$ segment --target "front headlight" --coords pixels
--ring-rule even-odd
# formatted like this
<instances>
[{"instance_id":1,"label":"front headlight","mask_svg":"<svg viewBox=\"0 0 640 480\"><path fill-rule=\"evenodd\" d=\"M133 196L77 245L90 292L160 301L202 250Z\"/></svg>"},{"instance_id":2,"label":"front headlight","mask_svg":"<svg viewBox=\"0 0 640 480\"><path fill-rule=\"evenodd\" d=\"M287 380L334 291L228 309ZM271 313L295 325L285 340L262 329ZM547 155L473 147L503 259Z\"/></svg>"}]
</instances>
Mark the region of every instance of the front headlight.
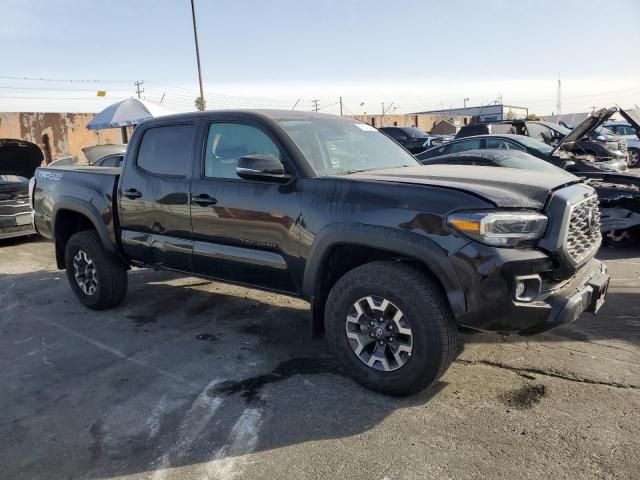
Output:
<instances>
[{"instance_id":1,"label":"front headlight","mask_svg":"<svg viewBox=\"0 0 640 480\"><path fill-rule=\"evenodd\" d=\"M484 244L495 246L514 247L524 242L540 238L544 234L547 223L547 217L537 212L524 210L516 211L507 211L459 212L447 216L447 223L460 232Z\"/></svg>"}]
</instances>

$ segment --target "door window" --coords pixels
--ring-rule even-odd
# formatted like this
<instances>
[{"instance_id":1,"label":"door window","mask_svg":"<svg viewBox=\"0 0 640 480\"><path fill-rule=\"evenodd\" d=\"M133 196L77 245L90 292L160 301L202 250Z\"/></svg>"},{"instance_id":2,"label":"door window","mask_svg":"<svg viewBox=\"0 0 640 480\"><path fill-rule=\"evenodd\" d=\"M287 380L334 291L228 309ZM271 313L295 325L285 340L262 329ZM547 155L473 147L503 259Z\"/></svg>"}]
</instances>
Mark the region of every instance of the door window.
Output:
<instances>
[{"instance_id":1,"label":"door window","mask_svg":"<svg viewBox=\"0 0 640 480\"><path fill-rule=\"evenodd\" d=\"M454 143L449 145L449 149L447 153L454 153L482 148L483 139L474 138L467 140Z\"/></svg>"},{"instance_id":2,"label":"door window","mask_svg":"<svg viewBox=\"0 0 640 480\"><path fill-rule=\"evenodd\" d=\"M204 167L204 173L206 178L219 178L238 179L236 168L240 157L252 154L271 154L280 160L280 151L274 143L262 130L249 125L237 123L214 123L210 125L207 140Z\"/></svg>"},{"instance_id":3,"label":"door window","mask_svg":"<svg viewBox=\"0 0 640 480\"><path fill-rule=\"evenodd\" d=\"M153 127L146 130L143 135L137 157L137 165L141 168L150 173L159 175L178 176L182 177L187 175L191 167L190 163L192 144L195 128L193 124L176 125Z\"/></svg>"},{"instance_id":4,"label":"door window","mask_svg":"<svg viewBox=\"0 0 640 480\"><path fill-rule=\"evenodd\" d=\"M486 149L493 149L514 150L518 150L522 151L525 149L520 146L508 140L500 138L487 138L486 141Z\"/></svg>"}]
</instances>

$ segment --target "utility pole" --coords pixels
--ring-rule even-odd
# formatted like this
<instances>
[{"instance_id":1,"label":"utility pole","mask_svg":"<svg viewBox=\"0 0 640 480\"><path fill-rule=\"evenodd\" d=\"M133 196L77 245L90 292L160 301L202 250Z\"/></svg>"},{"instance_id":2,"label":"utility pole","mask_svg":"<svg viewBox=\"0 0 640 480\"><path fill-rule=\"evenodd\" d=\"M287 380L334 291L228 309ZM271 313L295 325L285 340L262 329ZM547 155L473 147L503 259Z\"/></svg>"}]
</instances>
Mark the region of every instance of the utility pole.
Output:
<instances>
[{"instance_id":1,"label":"utility pole","mask_svg":"<svg viewBox=\"0 0 640 480\"><path fill-rule=\"evenodd\" d=\"M339 99L340 111L340 116L344 115L343 114L343 105L342 98L340 95Z\"/></svg>"},{"instance_id":2,"label":"utility pole","mask_svg":"<svg viewBox=\"0 0 640 480\"><path fill-rule=\"evenodd\" d=\"M314 106L313 105L314 111L314 112L318 112L319 108L319 100L315 99L317 100L313 100Z\"/></svg>"},{"instance_id":3,"label":"utility pole","mask_svg":"<svg viewBox=\"0 0 640 480\"><path fill-rule=\"evenodd\" d=\"M199 110L204 111L205 109L205 101L201 71L201 67L199 49L196 21L194 2L194 0L191 0L191 4L193 25L195 45L197 64L199 84L200 94L200 101L198 104Z\"/></svg>"},{"instance_id":4,"label":"utility pole","mask_svg":"<svg viewBox=\"0 0 640 480\"><path fill-rule=\"evenodd\" d=\"M557 82L557 106L556 104L557 115L560 116L561 114L562 107L561 106L561 84L560 75Z\"/></svg>"},{"instance_id":5,"label":"utility pole","mask_svg":"<svg viewBox=\"0 0 640 480\"><path fill-rule=\"evenodd\" d=\"M467 97L463 99L464 108L467 108L467 102L469 101L469 97Z\"/></svg>"},{"instance_id":6,"label":"utility pole","mask_svg":"<svg viewBox=\"0 0 640 480\"><path fill-rule=\"evenodd\" d=\"M144 81L135 81L134 84L136 88L136 91L138 99L142 98L141 97L141 93L145 92L144 91L144 89L139 88L143 85Z\"/></svg>"}]
</instances>

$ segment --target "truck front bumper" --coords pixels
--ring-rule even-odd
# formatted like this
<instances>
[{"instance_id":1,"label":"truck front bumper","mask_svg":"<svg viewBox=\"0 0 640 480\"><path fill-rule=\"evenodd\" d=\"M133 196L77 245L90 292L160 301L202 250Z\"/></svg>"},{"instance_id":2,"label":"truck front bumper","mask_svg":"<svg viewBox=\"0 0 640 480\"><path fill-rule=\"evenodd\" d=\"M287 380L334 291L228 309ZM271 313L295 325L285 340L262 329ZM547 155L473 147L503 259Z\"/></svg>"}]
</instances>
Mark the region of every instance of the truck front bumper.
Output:
<instances>
[{"instance_id":1,"label":"truck front bumper","mask_svg":"<svg viewBox=\"0 0 640 480\"><path fill-rule=\"evenodd\" d=\"M532 250L516 250L494 249L471 243L451 257L463 285L467 302L467 311L456 319L460 325L480 330L527 335L539 333L576 320L584 312L596 313L604 302L609 282L609 277L605 264L593 257L569 278L558 281L548 281L552 267L551 261L543 252ZM539 291L526 301L517 300L516 287L520 278L541 278Z\"/></svg>"}]
</instances>

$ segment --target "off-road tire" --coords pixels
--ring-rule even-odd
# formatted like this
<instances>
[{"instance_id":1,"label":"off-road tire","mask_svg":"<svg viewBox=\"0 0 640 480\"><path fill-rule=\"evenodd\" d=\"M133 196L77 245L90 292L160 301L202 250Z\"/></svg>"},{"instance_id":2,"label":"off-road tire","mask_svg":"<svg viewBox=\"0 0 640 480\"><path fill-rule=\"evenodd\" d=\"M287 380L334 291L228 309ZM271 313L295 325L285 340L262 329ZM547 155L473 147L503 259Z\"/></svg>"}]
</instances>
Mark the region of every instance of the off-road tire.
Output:
<instances>
[{"instance_id":1,"label":"off-road tire","mask_svg":"<svg viewBox=\"0 0 640 480\"><path fill-rule=\"evenodd\" d=\"M335 283L327 299L325 317L325 327L330 347L346 372L362 385L376 391L395 396L411 395L421 391L437 381L450 365L458 352L458 339L457 330L450 308L439 284L426 273L409 265L392 261L375 261L356 268L348 272ZM410 322L413 340L413 350L408 361L397 370L389 371L376 370L363 362L356 354L349 342L345 328L346 317L354 302L359 299L371 295L387 299L399 308Z\"/></svg>"},{"instance_id":2,"label":"off-road tire","mask_svg":"<svg viewBox=\"0 0 640 480\"><path fill-rule=\"evenodd\" d=\"M111 253L105 250L97 233L91 229L74 234L68 241L65 251L65 264L68 281L74 293L83 305L94 310L102 310L114 307L120 304L126 296L128 284L128 279L126 267L123 262ZM97 280L97 285L93 294L89 295L84 292L76 280L74 266L74 259L80 250L85 252L87 258L91 260L95 266L95 276Z\"/></svg>"}]
</instances>

